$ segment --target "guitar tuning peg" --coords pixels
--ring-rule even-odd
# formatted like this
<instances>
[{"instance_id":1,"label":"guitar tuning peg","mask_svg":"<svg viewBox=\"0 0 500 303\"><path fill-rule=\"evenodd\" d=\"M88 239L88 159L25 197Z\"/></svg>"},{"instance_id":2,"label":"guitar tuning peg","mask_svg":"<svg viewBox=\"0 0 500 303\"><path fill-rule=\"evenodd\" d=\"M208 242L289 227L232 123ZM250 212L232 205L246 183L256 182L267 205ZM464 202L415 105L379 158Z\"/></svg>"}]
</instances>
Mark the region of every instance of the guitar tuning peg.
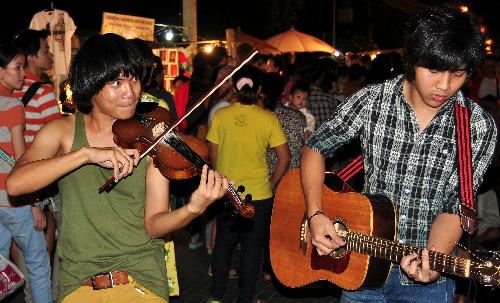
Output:
<instances>
[{"instance_id":1,"label":"guitar tuning peg","mask_svg":"<svg viewBox=\"0 0 500 303\"><path fill-rule=\"evenodd\" d=\"M248 203L252 201L252 195L250 194L246 194L244 199L245 203Z\"/></svg>"},{"instance_id":2,"label":"guitar tuning peg","mask_svg":"<svg viewBox=\"0 0 500 303\"><path fill-rule=\"evenodd\" d=\"M245 187L242 185L240 185L238 186L236 191L239 193L243 193L245 191Z\"/></svg>"}]
</instances>

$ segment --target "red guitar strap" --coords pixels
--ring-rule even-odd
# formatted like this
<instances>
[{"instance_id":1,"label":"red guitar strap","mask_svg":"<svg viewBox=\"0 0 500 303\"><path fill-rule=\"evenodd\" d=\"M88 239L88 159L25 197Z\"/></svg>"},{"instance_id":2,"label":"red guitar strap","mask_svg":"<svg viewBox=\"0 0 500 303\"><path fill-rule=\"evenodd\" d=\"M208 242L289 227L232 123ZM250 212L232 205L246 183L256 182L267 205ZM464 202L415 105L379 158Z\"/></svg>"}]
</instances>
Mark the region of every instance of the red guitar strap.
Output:
<instances>
[{"instance_id":1,"label":"red guitar strap","mask_svg":"<svg viewBox=\"0 0 500 303\"><path fill-rule=\"evenodd\" d=\"M469 116L469 109L465 106L455 103L455 114L457 130L456 134L457 138L458 154L457 158L459 171L460 195L461 204L460 209L460 215L462 227L467 233L472 234L476 231L477 227L476 221L477 215L475 208L475 204L473 191L471 151L470 125ZM351 187L348 185L348 181L357 174L364 168L361 154L349 164L343 169L336 174L344 183L344 191L352 191Z\"/></svg>"},{"instance_id":2,"label":"red guitar strap","mask_svg":"<svg viewBox=\"0 0 500 303\"><path fill-rule=\"evenodd\" d=\"M344 168L336 174L342 181L343 183L343 188L342 192L347 192L354 191L354 189L349 185L348 181L359 173L364 167L362 157L362 155L359 155L350 163Z\"/></svg>"},{"instance_id":3,"label":"red guitar strap","mask_svg":"<svg viewBox=\"0 0 500 303\"><path fill-rule=\"evenodd\" d=\"M362 155L360 155L357 157L349 164L343 169L339 172L338 171L337 176L343 180L345 182L346 182L358 173L364 168L362 159Z\"/></svg>"},{"instance_id":4,"label":"red guitar strap","mask_svg":"<svg viewBox=\"0 0 500 303\"><path fill-rule=\"evenodd\" d=\"M468 108L457 103L455 103L455 113L457 132L456 131L458 150L458 157L457 157L459 172L460 194L461 205L460 208L460 215L462 227L467 233L472 234L477 230L477 226L476 222L477 214L475 207L474 195L473 191L471 149L470 126L470 113Z\"/></svg>"}]
</instances>

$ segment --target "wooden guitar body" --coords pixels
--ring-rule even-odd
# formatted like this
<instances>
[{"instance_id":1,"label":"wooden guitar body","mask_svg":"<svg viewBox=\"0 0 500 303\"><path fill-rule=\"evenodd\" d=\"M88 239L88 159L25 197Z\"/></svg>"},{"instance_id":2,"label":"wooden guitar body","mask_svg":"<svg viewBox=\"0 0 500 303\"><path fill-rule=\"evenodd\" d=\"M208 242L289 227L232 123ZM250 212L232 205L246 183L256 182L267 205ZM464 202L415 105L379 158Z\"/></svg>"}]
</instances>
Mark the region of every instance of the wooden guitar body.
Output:
<instances>
[{"instance_id":1,"label":"wooden guitar body","mask_svg":"<svg viewBox=\"0 0 500 303\"><path fill-rule=\"evenodd\" d=\"M275 275L282 284L288 287L300 287L317 281L326 280L344 289L349 290L381 286L387 279L391 265L390 261L351 251L342 248L327 256L319 256L313 248L308 230L305 215L305 203L300 178L300 169L288 171L279 185L275 198L272 216L270 240L270 248L271 262ZM353 192L345 193L334 192L324 185L322 208L323 212L334 222L334 227L338 230L339 236L344 231L352 231L362 234L395 241L396 224L394 205L384 196L368 196Z\"/></svg>"},{"instance_id":2,"label":"wooden guitar body","mask_svg":"<svg viewBox=\"0 0 500 303\"><path fill-rule=\"evenodd\" d=\"M396 229L397 224L394 205L386 197L378 195L365 195L353 192L343 193L333 191L324 185L322 192L322 209L326 216L331 219L336 232L347 244L326 256L319 256L312 246L305 214L305 203L300 178L299 169L287 172L280 183L275 198L271 223L270 246L271 262L275 276L287 287L298 287L322 280L328 281L346 290L376 287L383 285L387 279L392 262L399 263L404 256L415 253L421 256L423 248L395 241ZM429 251L429 267L433 270L470 279L482 285L500 287L500 254L493 252L473 254L474 258L470 259L449 255L435 251Z\"/></svg>"}]
</instances>

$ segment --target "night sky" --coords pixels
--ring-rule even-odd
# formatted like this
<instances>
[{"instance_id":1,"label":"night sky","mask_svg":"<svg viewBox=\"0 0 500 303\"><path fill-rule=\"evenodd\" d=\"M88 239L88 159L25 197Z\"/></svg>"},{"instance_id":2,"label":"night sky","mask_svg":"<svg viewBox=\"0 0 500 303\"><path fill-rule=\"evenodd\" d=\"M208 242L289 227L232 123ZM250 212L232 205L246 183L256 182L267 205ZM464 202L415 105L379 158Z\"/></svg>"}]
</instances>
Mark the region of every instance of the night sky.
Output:
<instances>
[{"instance_id":1,"label":"night sky","mask_svg":"<svg viewBox=\"0 0 500 303\"><path fill-rule=\"evenodd\" d=\"M288 30L292 24L296 29L313 35L331 44L332 40L332 0L254 0L250 1L232 0L198 0L198 34L201 39L224 39L225 28L241 26L242 31L261 39L265 39L273 35ZM52 2L54 7L68 12L81 32L85 34L100 31L103 11L154 18L157 23L182 25L182 0L60 0L56 1L34 0L2 0L2 15L0 19L0 43L8 42L16 32L29 26L30 19L36 12L50 7ZM337 0L337 9L351 4L354 13L353 22L349 24L337 23L337 48L351 48L354 42L358 47L369 47L364 44L368 26L367 2L370 1L372 5L373 42L376 47L388 49L401 47L401 39L404 22L411 17L411 13L389 5L389 0ZM488 0L464 0L475 14L480 16L488 31L488 35L494 39L496 48L500 48L499 19L497 15L500 10L500 1ZM420 2L430 4L444 1L434 0L420 0Z\"/></svg>"}]
</instances>

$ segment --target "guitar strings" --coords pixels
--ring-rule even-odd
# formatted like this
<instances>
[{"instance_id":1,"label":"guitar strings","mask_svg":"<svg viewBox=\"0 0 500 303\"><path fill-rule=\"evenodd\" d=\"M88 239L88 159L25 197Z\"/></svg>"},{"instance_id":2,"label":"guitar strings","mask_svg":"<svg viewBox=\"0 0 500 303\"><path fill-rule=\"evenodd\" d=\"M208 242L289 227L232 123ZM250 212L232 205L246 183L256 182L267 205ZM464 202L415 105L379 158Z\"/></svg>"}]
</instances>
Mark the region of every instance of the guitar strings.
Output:
<instances>
[{"instance_id":1,"label":"guitar strings","mask_svg":"<svg viewBox=\"0 0 500 303\"><path fill-rule=\"evenodd\" d=\"M375 253L397 262L401 257L398 246L403 246L402 250L405 254L414 252L418 254L422 254L422 248L414 247L408 244L400 244L394 245L390 240L365 235L357 232L350 231L347 238L348 242L347 248L361 253L368 254L371 252ZM433 259L434 269L442 268L442 270L461 275L465 277L465 267L467 260L463 258L455 256L443 254L435 251L429 251L430 255ZM397 250L394 255L393 249L395 246ZM477 264L472 260L470 260L472 265ZM348 240L353 240L352 243ZM438 263L439 267L435 265Z\"/></svg>"},{"instance_id":2,"label":"guitar strings","mask_svg":"<svg viewBox=\"0 0 500 303\"><path fill-rule=\"evenodd\" d=\"M485 261L473 252L461 244L456 242L452 242L454 243L458 246L470 253L472 255L480 261L484 263Z\"/></svg>"}]
</instances>

